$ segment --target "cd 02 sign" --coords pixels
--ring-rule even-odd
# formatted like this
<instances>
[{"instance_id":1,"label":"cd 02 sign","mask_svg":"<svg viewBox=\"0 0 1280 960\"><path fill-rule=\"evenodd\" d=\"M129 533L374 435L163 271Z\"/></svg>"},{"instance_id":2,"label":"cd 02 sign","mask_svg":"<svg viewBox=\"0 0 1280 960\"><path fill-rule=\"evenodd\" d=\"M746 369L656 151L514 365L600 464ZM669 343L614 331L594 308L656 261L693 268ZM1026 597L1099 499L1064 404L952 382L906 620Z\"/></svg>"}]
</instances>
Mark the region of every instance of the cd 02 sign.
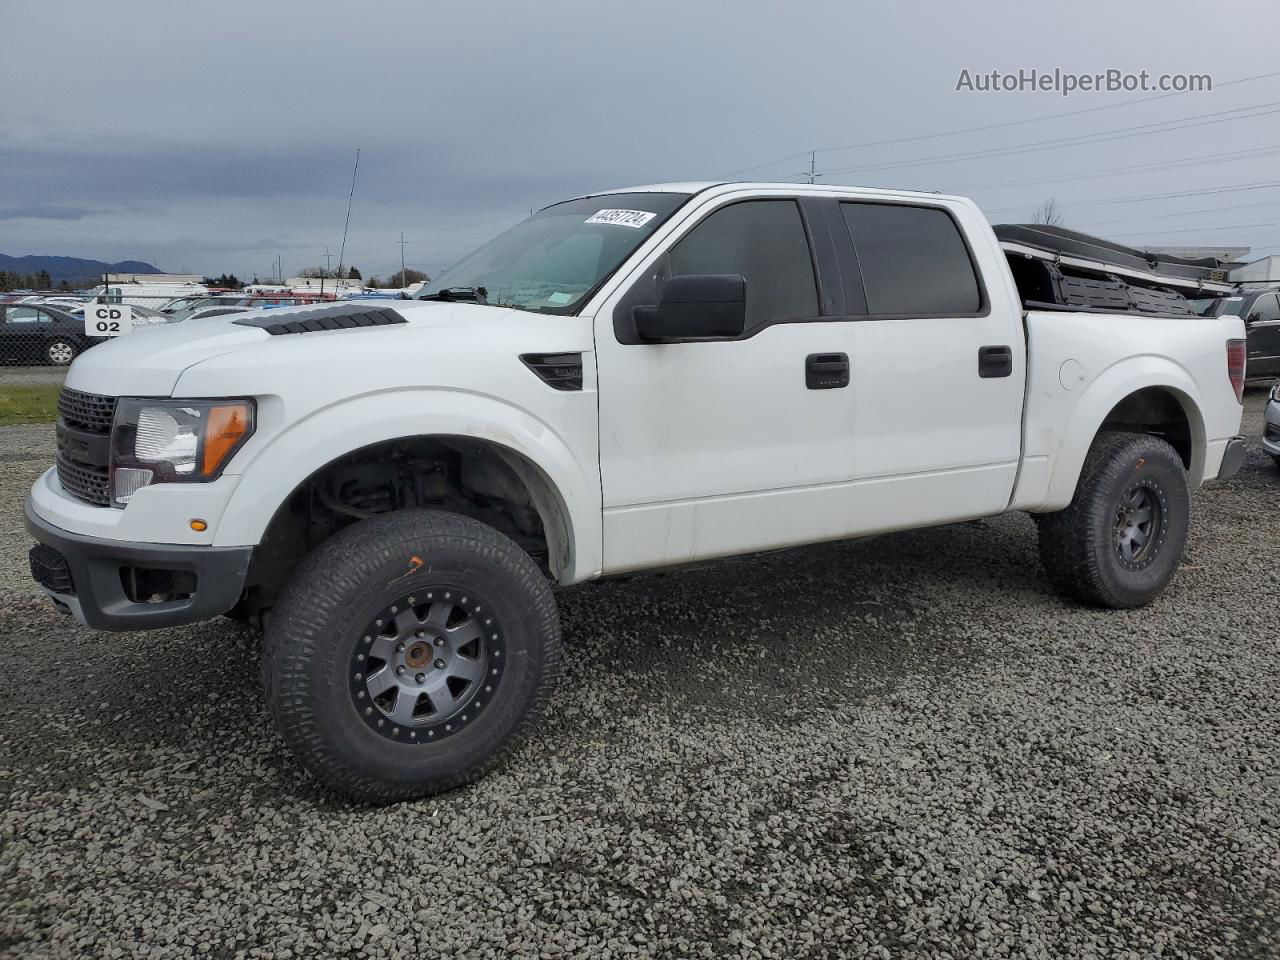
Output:
<instances>
[{"instance_id":1,"label":"cd 02 sign","mask_svg":"<svg viewBox=\"0 0 1280 960\"><path fill-rule=\"evenodd\" d=\"M131 306L118 304L89 304L85 310L85 334L92 337L113 337L133 332Z\"/></svg>"}]
</instances>

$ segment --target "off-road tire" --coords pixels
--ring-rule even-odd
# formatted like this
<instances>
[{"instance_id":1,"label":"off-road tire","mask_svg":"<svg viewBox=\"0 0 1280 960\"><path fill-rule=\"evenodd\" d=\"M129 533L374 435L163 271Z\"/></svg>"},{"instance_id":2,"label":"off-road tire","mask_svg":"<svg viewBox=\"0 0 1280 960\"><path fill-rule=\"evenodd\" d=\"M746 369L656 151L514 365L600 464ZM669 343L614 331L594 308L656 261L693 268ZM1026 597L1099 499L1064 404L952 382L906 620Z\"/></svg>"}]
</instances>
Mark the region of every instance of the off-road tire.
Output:
<instances>
[{"instance_id":1,"label":"off-road tire","mask_svg":"<svg viewBox=\"0 0 1280 960\"><path fill-rule=\"evenodd\" d=\"M441 792L475 780L503 761L543 711L547 692L560 667L562 635L551 587L533 560L508 537L473 519L436 510L405 510L358 522L325 541L303 562L276 602L264 637L263 678L269 706L284 741L305 768L333 790L360 802L393 802ZM420 596L443 587L485 598L484 616L501 624L501 673L493 693L446 739L418 742L388 739L391 730L376 727L377 715L367 717L352 679L352 660L366 640L372 621L399 597Z\"/></svg>"},{"instance_id":2,"label":"off-road tire","mask_svg":"<svg viewBox=\"0 0 1280 960\"><path fill-rule=\"evenodd\" d=\"M1185 549L1190 523L1190 500L1186 471L1178 453L1166 441L1150 435L1127 433L1101 433L1096 437L1087 456L1071 503L1060 512L1036 515L1041 563L1057 591L1091 605L1120 609L1142 607L1161 593L1170 581ZM1159 516L1158 528L1150 531L1150 551L1137 563L1127 560L1118 542L1123 536L1119 515L1124 511L1123 501L1137 489Z\"/></svg>"}]
</instances>

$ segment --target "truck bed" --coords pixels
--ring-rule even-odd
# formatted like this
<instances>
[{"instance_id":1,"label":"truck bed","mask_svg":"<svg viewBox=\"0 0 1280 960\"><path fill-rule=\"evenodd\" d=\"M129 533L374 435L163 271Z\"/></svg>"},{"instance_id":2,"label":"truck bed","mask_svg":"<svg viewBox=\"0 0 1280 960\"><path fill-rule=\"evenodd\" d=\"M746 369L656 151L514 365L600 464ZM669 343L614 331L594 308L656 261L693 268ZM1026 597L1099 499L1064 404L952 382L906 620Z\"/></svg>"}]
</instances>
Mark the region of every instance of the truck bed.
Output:
<instances>
[{"instance_id":1,"label":"truck bed","mask_svg":"<svg viewBox=\"0 0 1280 960\"><path fill-rule=\"evenodd\" d=\"M1198 314L1193 299L1223 295L1233 291L1217 261L1186 259L1156 255L1084 234L1046 225L997 225L994 230L1007 259L1025 309L1144 314L1148 315L1185 316Z\"/></svg>"}]
</instances>

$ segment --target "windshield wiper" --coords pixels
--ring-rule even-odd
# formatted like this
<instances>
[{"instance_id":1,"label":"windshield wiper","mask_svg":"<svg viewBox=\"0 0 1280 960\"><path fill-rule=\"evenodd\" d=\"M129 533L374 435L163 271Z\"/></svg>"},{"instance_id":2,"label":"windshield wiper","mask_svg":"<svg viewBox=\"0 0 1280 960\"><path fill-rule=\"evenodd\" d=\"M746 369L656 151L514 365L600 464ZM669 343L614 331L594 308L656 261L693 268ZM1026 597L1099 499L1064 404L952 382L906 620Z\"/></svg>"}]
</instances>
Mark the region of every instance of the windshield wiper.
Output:
<instances>
[{"instance_id":1,"label":"windshield wiper","mask_svg":"<svg viewBox=\"0 0 1280 960\"><path fill-rule=\"evenodd\" d=\"M481 304L487 304L487 291L485 287L455 286L442 289L432 294L420 296L416 299L423 300L456 301L471 301Z\"/></svg>"}]
</instances>

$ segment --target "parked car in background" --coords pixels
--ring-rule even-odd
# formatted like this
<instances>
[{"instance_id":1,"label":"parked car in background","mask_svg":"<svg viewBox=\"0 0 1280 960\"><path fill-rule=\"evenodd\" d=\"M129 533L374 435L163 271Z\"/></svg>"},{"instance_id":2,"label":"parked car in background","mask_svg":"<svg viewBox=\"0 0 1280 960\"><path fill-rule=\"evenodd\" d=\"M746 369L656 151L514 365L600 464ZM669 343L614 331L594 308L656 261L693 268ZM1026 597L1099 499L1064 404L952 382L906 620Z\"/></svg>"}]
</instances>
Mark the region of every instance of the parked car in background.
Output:
<instances>
[{"instance_id":1,"label":"parked car in background","mask_svg":"<svg viewBox=\"0 0 1280 960\"><path fill-rule=\"evenodd\" d=\"M159 311L167 315L176 315L192 309L204 301L209 300L209 294L203 294L177 297L162 304L157 307Z\"/></svg>"},{"instance_id":2,"label":"parked car in background","mask_svg":"<svg viewBox=\"0 0 1280 960\"><path fill-rule=\"evenodd\" d=\"M251 308L246 306L226 305L214 305L195 310L182 319L186 322L230 314L247 312Z\"/></svg>"},{"instance_id":3,"label":"parked car in background","mask_svg":"<svg viewBox=\"0 0 1280 960\"><path fill-rule=\"evenodd\" d=\"M132 305L131 309L134 328L174 322L174 318L159 311L151 308ZM63 309L68 315L82 320L87 304L81 303L71 307Z\"/></svg>"},{"instance_id":4,"label":"parked car in background","mask_svg":"<svg viewBox=\"0 0 1280 960\"><path fill-rule=\"evenodd\" d=\"M1266 288L1218 298L1206 301L1202 314L1206 316L1240 315L1245 321L1247 334L1247 378L1252 379L1280 377L1280 288Z\"/></svg>"},{"instance_id":5,"label":"parked car in background","mask_svg":"<svg viewBox=\"0 0 1280 960\"><path fill-rule=\"evenodd\" d=\"M1265 412L1265 419L1263 441L1264 448L1272 457L1276 464L1280 467L1280 381L1271 388L1269 400Z\"/></svg>"},{"instance_id":6,"label":"parked car in background","mask_svg":"<svg viewBox=\"0 0 1280 960\"><path fill-rule=\"evenodd\" d=\"M32 304L7 304L0 307L0 362L30 364L68 365L81 353L97 342L84 334L83 320L54 307Z\"/></svg>"}]
</instances>

